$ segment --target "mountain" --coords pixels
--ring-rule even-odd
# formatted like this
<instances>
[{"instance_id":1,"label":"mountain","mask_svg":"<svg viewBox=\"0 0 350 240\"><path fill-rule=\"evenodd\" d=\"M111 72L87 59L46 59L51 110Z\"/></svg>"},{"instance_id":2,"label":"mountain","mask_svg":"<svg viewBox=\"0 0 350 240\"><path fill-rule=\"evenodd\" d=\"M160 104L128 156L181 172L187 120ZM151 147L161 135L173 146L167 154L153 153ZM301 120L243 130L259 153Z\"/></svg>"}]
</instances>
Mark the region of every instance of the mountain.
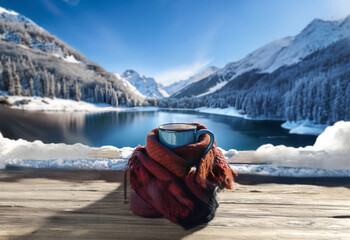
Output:
<instances>
[{"instance_id":1,"label":"mountain","mask_svg":"<svg viewBox=\"0 0 350 240\"><path fill-rule=\"evenodd\" d=\"M123 72L122 77L128 81L143 95L150 98L159 98L168 97L169 95L166 91L161 88L154 78L146 77L137 72L133 70L127 70Z\"/></svg>"},{"instance_id":2,"label":"mountain","mask_svg":"<svg viewBox=\"0 0 350 240\"><path fill-rule=\"evenodd\" d=\"M142 94L142 93L137 90L138 89L127 80L125 78L121 77L119 73L115 72L113 73L117 78L118 79L125 85L123 86L125 86L131 90L131 91L137 95L138 95L143 98L146 98L146 96Z\"/></svg>"},{"instance_id":3,"label":"mountain","mask_svg":"<svg viewBox=\"0 0 350 240\"><path fill-rule=\"evenodd\" d=\"M213 66L210 66L205 69L194 75L185 80L181 80L173 83L168 86L160 86L170 95L171 95L179 91L188 85L192 83L196 82L209 76L214 73L219 69Z\"/></svg>"},{"instance_id":4,"label":"mountain","mask_svg":"<svg viewBox=\"0 0 350 240\"><path fill-rule=\"evenodd\" d=\"M243 73L253 70L264 73L271 73L281 67L286 66L300 62L305 57L317 50L322 49L337 41L350 35L350 16L344 19L336 21L326 21L318 19L314 20L297 35L293 37L287 37L273 41L249 54L244 58L236 62L228 63L224 68L220 69L215 73L210 76L188 86L175 94L174 97L197 96L203 96L214 92L224 87L227 83Z\"/></svg>"},{"instance_id":5,"label":"mountain","mask_svg":"<svg viewBox=\"0 0 350 240\"><path fill-rule=\"evenodd\" d=\"M331 124L340 120L350 120L350 38L349 17L341 21L331 22L316 20L309 24L293 41L301 42L301 39L309 39L311 35L315 34L326 39L321 38L302 46L308 46L312 51L300 59L301 52L301 44L294 44L294 52L291 47L281 48L270 63L265 65L264 71L260 68L253 68L238 74L232 71L232 75L237 74L231 80L223 81L224 76L221 70L202 80L179 91L183 93L189 89L196 90L192 85L199 87L209 84L214 79L220 80L225 86L205 95L199 92L197 96L177 98L164 99L158 103L160 107L194 108L206 106L206 107L221 108L233 107L241 113L253 118L274 119L293 121L307 121L318 124ZM275 57L281 63L285 56L289 56L290 61L275 69L276 64ZM322 46L318 50L315 46ZM287 49L291 55L286 54ZM230 68L226 68L228 74ZM340 35L339 29L343 30ZM328 34L323 33L328 30ZM339 39L333 41L330 39Z\"/></svg>"},{"instance_id":6,"label":"mountain","mask_svg":"<svg viewBox=\"0 0 350 240\"><path fill-rule=\"evenodd\" d=\"M7 91L11 95L54 97L105 103L117 106L118 104L130 106L141 105L144 100L143 97L134 93L118 78L87 58L72 47L56 37L52 35L29 19L19 13L9 10L0 7L0 90Z\"/></svg>"}]
</instances>

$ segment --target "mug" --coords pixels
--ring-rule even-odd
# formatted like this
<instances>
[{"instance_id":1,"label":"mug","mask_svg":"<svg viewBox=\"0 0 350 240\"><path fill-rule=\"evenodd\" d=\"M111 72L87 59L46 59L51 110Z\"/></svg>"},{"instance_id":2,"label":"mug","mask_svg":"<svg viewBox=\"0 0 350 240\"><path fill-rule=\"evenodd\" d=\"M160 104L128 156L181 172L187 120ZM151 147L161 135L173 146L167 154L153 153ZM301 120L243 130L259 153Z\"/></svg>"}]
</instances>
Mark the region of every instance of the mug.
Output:
<instances>
[{"instance_id":1,"label":"mug","mask_svg":"<svg viewBox=\"0 0 350 240\"><path fill-rule=\"evenodd\" d=\"M173 149L180 146L191 144L197 142L200 135L204 134L208 134L210 137L210 141L204 152L205 155L211 148L214 142L214 136L212 132L206 129L198 130L197 132L197 126L192 124L184 123L168 123L159 126L159 138L160 142L168 148Z\"/></svg>"}]
</instances>

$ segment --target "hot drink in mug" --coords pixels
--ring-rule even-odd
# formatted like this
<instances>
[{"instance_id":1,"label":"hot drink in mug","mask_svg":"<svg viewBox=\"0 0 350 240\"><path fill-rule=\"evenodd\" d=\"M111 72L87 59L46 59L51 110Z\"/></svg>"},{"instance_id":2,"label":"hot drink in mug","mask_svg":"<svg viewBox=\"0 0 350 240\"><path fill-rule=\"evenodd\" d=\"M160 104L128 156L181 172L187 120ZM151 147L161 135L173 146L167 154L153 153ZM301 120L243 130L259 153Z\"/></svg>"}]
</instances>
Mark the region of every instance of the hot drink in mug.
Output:
<instances>
[{"instance_id":1,"label":"hot drink in mug","mask_svg":"<svg viewBox=\"0 0 350 240\"><path fill-rule=\"evenodd\" d=\"M170 123L164 124L159 126L159 139L162 144L171 149L185 145L192 144L198 142L199 136L203 134L208 134L210 137L210 142L205 150L204 154L208 152L211 148L214 142L214 136L212 132L206 129L197 130L197 126L192 124L184 123Z\"/></svg>"}]
</instances>

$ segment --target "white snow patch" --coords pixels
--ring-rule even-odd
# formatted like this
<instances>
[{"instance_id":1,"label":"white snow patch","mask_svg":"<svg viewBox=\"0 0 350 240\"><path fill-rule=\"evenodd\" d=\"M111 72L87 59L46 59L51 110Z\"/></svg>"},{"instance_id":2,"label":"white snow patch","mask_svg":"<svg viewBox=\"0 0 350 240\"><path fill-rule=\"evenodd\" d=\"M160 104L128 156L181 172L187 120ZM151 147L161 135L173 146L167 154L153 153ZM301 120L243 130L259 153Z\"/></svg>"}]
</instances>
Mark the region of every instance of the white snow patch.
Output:
<instances>
[{"instance_id":1,"label":"white snow patch","mask_svg":"<svg viewBox=\"0 0 350 240\"><path fill-rule=\"evenodd\" d=\"M306 168L315 168L329 170L350 170L350 122L339 121L332 126L327 127L323 133L317 138L315 144L311 146L296 148L283 146L285 145L274 146L270 144L263 145L256 150L257 154L262 156L266 162L270 163L275 166Z\"/></svg>"},{"instance_id":2,"label":"white snow patch","mask_svg":"<svg viewBox=\"0 0 350 240\"><path fill-rule=\"evenodd\" d=\"M64 169L83 169L106 170L124 170L126 166L127 159L52 159L48 160L11 160L6 163L10 165L20 167L35 168L39 169L40 168Z\"/></svg>"},{"instance_id":3,"label":"white snow patch","mask_svg":"<svg viewBox=\"0 0 350 240\"><path fill-rule=\"evenodd\" d=\"M64 61L72 63L82 63L76 59L73 55L69 55L67 56L62 58Z\"/></svg>"},{"instance_id":4,"label":"white snow patch","mask_svg":"<svg viewBox=\"0 0 350 240\"><path fill-rule=\"evenodd\" d=\"M0 7L0 14L5 13L11 15L20 15L18 13L12 10L8 10L4 8Z\"/></svg>"},{"instance_id":5,"label":"white snow patch","mask_svg":"<svg viewBox=\"0 0 350 240\"><path fill-rule=\"evenodd\" d=\"M217 147L223 154L224 155L226 159L230 159L231 158L239 152L235 149L230 149L227 151L219 147Z\"/></svg>"},{"instance_id":6,"label":"white snow patch","mask_svg":"<svg viewBox=\"0 0 350 240\"><path fill-rule=\"evenodd\" d=\"M350 177L350 170L336 169L338 170L332 170L313 168L305 168L285 167L281 167L270 165L254 165L240 164L235 165L231 164L232 169L239 174L242 173L251 173L265 175L285 177Z\"/></svg>"},{"instance_id":7,"label":"white snow patch","mask_svg":"<svg viewBox=\"0 0 350 240\"><path fill-rule=\"evenodd\" d=\"M44 144L43 142L39 141L30 142L22 139L17 140L13 140L3 137L0 132L0 169L5 167L7 164L25 167L42 168L57 168L96 169L111 169L116 170L125 168L126 161L131 155L134 148L126 147L120 149L112 146L104 146L100 148L90 147L86 145L80 144L69 145L61 143L62 144ZM100 152L107 150L112 150L119 154L119 158L114 159L94 158L92 153L97 150Z\"/></svg>"},{"instance_id":8,"label":"white snow patch","mask_svg":"<svg viewBox=\"0 0 350 240\"><path fill-rule=\"evenodd\" d=\"M201 97L207 95L216 91L224 87L228 82L229 81L223 81L212 87L206 92L199 95L196 97Z\"/></svg>"},{"instance_id":9,"label":"white snow patch","mask_svg":"<svg viewBox=\"0 0 350 240\"><path fill-rule=\"evenodd\" d=\"M169 94L163 89L159 87L158 86L158 90L163 97L169 97Z\"/></svg>"},{"instance_id":10,"label":"white snow patch","mask_svg":"<svg viewBox=\"0 0 350 240\"><path fill-rule=\"evenodd\" d=\"M308 120L303 120L305 121L301 121L293 122L287 121L280 126L283 128L288 129L290 134L294 134L313 135L319 135L324 131L327 126L328 125L315 124Z\"/></svg>"}]
</instances>

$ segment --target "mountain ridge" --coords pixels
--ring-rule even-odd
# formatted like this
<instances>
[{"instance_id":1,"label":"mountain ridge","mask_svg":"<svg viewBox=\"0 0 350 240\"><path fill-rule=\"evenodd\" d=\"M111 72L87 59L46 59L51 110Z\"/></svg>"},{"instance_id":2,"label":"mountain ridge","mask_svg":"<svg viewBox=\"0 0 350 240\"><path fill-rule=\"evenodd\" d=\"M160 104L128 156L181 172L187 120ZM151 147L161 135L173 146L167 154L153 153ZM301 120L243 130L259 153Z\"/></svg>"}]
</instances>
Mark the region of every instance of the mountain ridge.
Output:
<instances>
[{"instance_id":1,"label":"mountain ridge","mask_svg":"<svg viewBox=\"0 0 350 240\"><path fill-rule=\"evenodd\" d=\"M315 51L323 48L347 36L350 36L350 16L340 20L331 21L315 19L306 26L300 33L293 37L285 37L268 43L252 52L242 59L238 61L228 63L222 68L215 73L197 83L192 84L182 91L177 92L173 97L189 97L193 95L198 96L198 95L203 96L212 92L210 90L215 88L220 83L222 88L231 80L243 73L255 69L259 70L261 72L266 72L270 73L285 65L290 65L298 62L308 55Z\"/></svg>"},{"instance_id":2,"label":"mountain ridge","mask_svg":"<svg viewBox=\"0 0 350 240\"><path fill-rule=\"evenodd\" d=\"M165 90L161 88L159 84L155 81L155 79L151 77L147 77L134 70L130 69L123 71L122 77L132 84L141 94L149 98L157 98L168 97L169 95Z\"/></svg>"},{"instance_id":3,"label":"mountain ridge","mask_svg":"<svg viewBox=\"0 0 350 240\"><path fill-rule=\"evenodd\" d=\"M338 25L343 27L344 34L337 32L326 39L330 44L325 47L312 51L297 62L284 65L271 72L252 67L248 70L234 77L235 73L231 73L232 80L224 81L225 76L218 72L206 78L183 89L182 93L187 92L184 96L173 97L159 102L159 107L180 108L197 108L201 107L222 108L232 107L238 112L250 118L282 120L293 122L305 122L315 124L324 124L329 125L340 120L350 120L350 32L349 17L341 21L333 21L333 27ZM305 28L301 35L319 34L317 27L325 28L324 21L315 20ZM225 85L224 87L208 93L208 89L212 87L212 80ZM330 40L341 38L334 42ZM326 29L333 28L327 25ZM323 28L320 33L325 33ZM320 46L316 43L313 47ZM209 94L201 94L205 91Z\"/></svg>"},{"instance_id":4,"label":"mountain ridge","mask_svg":"<svg viewBox=\"0 0 350 240\"><path fill-rule=\"evenodd\" d=\"M115 106L121 105L132 106L140 105L146 100L134 93L121 81L111 73L108 72L76 50L72 47L42 28L26 17L14 11L0 8L0 90L7 91L11 95L54 97L105 103Z\"/></svg>"}]
</instances>

